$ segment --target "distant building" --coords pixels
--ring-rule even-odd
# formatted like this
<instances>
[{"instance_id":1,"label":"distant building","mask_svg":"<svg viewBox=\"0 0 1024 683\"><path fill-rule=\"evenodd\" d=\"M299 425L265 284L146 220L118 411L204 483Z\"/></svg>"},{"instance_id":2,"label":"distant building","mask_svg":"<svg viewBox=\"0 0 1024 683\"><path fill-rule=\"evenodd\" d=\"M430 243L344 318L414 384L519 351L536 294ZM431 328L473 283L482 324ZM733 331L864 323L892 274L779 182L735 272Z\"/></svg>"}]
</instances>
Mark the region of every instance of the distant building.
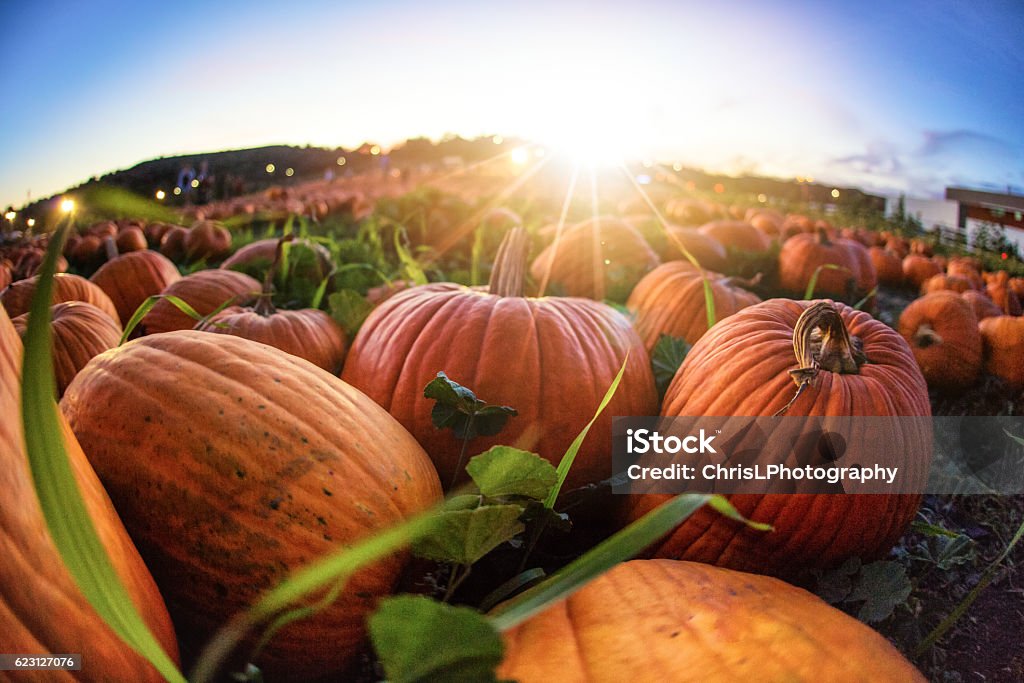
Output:
<instances>
[{"instance_id":1,"label":"distant building","mask_svg":"<svg viewBox=\"0 0 1024 683\"><path fill-rule=\"evenodd\" d=\"M950 186L945 193L945 199L923 199L905 198L904 209L907 215L917 218L926 230L933 230L937 227L948 234L957 234L971 243L979 228L984 224L999 226L1005 230L1006 238L1024 252L1024 195L1006 194ZM900 199L889 197L886 206L886 215L893 215Z\"/></svg>"}]
</instances>

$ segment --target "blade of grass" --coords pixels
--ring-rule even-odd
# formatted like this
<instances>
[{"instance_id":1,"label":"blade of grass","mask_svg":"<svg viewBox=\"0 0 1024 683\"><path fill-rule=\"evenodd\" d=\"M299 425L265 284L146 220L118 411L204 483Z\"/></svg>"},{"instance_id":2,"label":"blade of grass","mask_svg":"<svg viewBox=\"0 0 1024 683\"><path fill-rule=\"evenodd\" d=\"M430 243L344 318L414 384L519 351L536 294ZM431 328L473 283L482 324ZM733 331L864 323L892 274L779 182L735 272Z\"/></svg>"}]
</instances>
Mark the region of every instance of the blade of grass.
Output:
<instances>
[{"instance_id":1,"label":"blade of grass","mask_svg":"<svg viewBox=\"0 0 1024 683\"><path fill-rule=\"evenodd\" d=\"M56 384L51 355L52 333L50 322L50 306L56 262L67 234L66 226L50 243L33 300L25 338L22 383L22 407L26 448L35 487L51 537L71 575L92 607L124 642L148 661L169 681L184 683L185 679L145 624L120 579L99 537L77 484L66 450L56 404L53 398Z\"/></svg>"},{"instance_id":2,"label":"blade of grass","mask_svg":"<svg viewBox=\"0 0 1024 683\"><path fill-rule=\"evenodd\" d=\"M223 310L237 300L237 295L224 302L208 315L204 316L196 311L191 305L175 295L160 294L148 297L138 308L126 324L118 345L124 344L131 334L148 312L161 300L166 300L184 313L198 322L204 322Z\"/></svg>"},{"instance_id":3,"label":"blade of grass","mask_svg":"<svg viewBox=\"0 0 1024 683\"><path fill-rule=\"evenodd\" d=\"M856 310L861 310L864 305L873 297L877 294L878 289L877 285L852 307Z\"/></svg>"},{"instance_id":4,"label":"blade of grass","mask_svg":"<svg viewBox=\"0 0 1024 683\"><path fill-rule=\"evenodd\" d=\"M823 264L815 269L808 283L804 296L804 300L809 300L813 299L814 294L820 274L823 269L832 270L848 270L847 268L834 264Z\"/></svg>"}]
</instances>

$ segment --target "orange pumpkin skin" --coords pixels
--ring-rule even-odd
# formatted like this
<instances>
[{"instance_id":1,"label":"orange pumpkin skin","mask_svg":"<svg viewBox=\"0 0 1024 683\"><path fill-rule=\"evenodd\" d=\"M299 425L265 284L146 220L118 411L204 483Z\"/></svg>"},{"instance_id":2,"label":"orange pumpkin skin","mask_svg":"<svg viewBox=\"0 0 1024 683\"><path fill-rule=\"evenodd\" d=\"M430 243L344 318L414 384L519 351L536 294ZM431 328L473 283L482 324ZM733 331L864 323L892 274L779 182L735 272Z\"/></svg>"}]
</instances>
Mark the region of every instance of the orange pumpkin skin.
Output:
<instances>
[{"instance_id":1,"label":"orange pumpkin skin","mask_svg":"<svg viewBox=\"0 0 1024 683\"><path fill-rule=\"evenodd\" d=\"M1003 315L1002 311L992 300L988 295L976 290L969 290L959 294L970 306L976 317L979 322L988 317Z\"/></svg>"},{"instance_id":2,"label":"orange pumpkin skin","mask_svg":"<svg viewBox=\"0 0 1024 683\"><path fill-rule=\"evenodd\" d=\"M433 467L415 440L378 406L350 386L305 361L265 345L227 335L180 331L144 337L95 358L70 385L60 405L154 574L178 625L202 640L295 569L331 551L396 524L439 501L440 487ZM288 625L273 638L256 663L274 678L293 680L341 673L364 638L363 622L379 597L390 591L405 561L394 555L355 574L334 604L314 616Z\"/></svg>"},{"instance_id":3,"label":"orange pumpkin skin","mask_svg":"<svg viewBox=\"0 0 1024 683\"><path fill-rule=\"evenodd\" d=\"M188 261L208 260L221 258L230 252L231 244L231 234L224 227L209 221L201 221L190 229L184 239L185 256Z\"/></svg>"},{"instance_id":4,"label":"orange pumpkin skin","mask_svg":"<svg viewBox=\"0 0 1024 683\"><path fill-rule=\"evenodd\" d=\"M177 261L184 259L186 252L186 240L189 233L189 229L179 226L172 226L165 231L161 238L159 248L160 253L170 259Z\"/></svg>"},{"instance_id":5,"label":"orange pumpkin skin","mask_svg":"<svg viewBox=\"0 0 1024 683\"><path fill-rule=\"evenodd\" d=\"M748 518L773 524L776 530L766 534L752 530L710 511L701 510L651 549L657 557L699 561L746 571L794 577L812 568L836 566L851 556L877 557L889 550L915 516L921 497L910 495L760 495L729 495L731 502ZM798 366L793 351L793 329L801 313L814 302L773 299L747 308L719 323L693 346L665 395L662 416L773 416L793 398L796 387L788 371ZM865 313L836 302L835 306L851 335L861 338L868 363L859 368L859 375L820 371L816 385L807 388L785 413L790 416L855 415L890 415L927 416L931 414L926 384L909 347L897 332ZM908 459L900 471L917 471L928 467L927 436L915 432L891 434L894 443L905 443ZM665 501L667 496L646 494L623 496L627 522L636 520Z\"/></svg>"},{"instance_id":6,"label":"orange pumpkin skin","mask_svg":"<svg viewBox=\"0 0 1024 683\"><path fill-rule=\"evenodd\" d=\"M924 296L912 302L900 315L898 329L900 333L910 346L929 386L948 391L963 390L975 382L981 370L982 360L982 342L978 327L978 321L969 303L956 293L949 291L939 291Z\"/></svg>"},{"instance_id":7,"label":"orange pumpkin skin","mask_svg":"<svg viewBox=\"0 0 1024 683\"><path fill-rule=\"evenodd\" d=\"M316 309L290 310L279 310L264 314L253 308L231 307L214 316L206 323L201 323L195 328L209 332L233 335L269 345L305 360L333 374L338 374L348 347L345 332L326 312Z\"/></svg>"},{"instance_id":8,"label":"orange pumpkin skin","mask_svg":"<svg viewBox=\"0 0 1024 683\"><path fill-rule=\"evenodd\" d=\"M956 276L965 280L969 283L971 288L981 290L985 289L985 284L980 272L980 265L974 259L956 258L947 263L946 274L952 276Z\"/></svg>"},{"instance_id":9,"label":"orange pumpkin skin","mask_svg":"<svg viewBox=\"0 0 1024 683\"><path fill-rule=\"evenodd\" d=\"M591 298L601 300L608 298L625 299L635 283L646 273L658 266L661 261L640 233L631 225L615 218L601 217L575 225L564 231L560 238L545 248L536 258L530 268L534 281L541 282L549 277L549 286L559 287L566 296Z\"/></svg>"},{"instance_id":10,"label":"orange pumpkin skin","mask_svg":"<svg viewBox=\"0 0 1024 683\"><path fill-rule=\"evenodd\" d=\"M122 331L120 325L106 313L91 304L83 302L66 302L54 305L51 309L53 340L53 359L57 385L57 397L61 396L76 374L95 356L118 345ZM27 331L29 313L24 313L11 321L22 338Z\"/></svg>"},{"instance_id":11,"label":"orange pumpkin skin","mask_svg":"<svg viewBox=\"0 0 1024 683\"><path fill-rule=\"evenodd\" d=\"M163 681L162 676L124 643L91 607L66 568L50 536L37 498L25 450L20 401L22 344L6 312L0 308L0 486L5 494L0 510L0 644L4 651L37 654L81 653L87 664L78 672L47 671L34 678L26 672L10 680L81 681ZM140 614L172 660L178 661L178 650L173 628L158 589L67 424L61 419L67 452L86 506L108 555Z\"/></svg>"},{"instance_id":12,"label":"orange pumpkin skin","mask_svg":"<svg viewBox=\"0 0 1024 683\"><path fill-rule=\"evenodd\" d=\"M746 307L761 302L759 297L733 284L730 279L711 271L701 272L686 261L670 261L653 270L636 285L625 306L635 314L634 326L650 353L662 334L686 339L692 345L707 331L707 315L705 301L704 283L706 279L712 291L716 321L720 321Z\"/></svg>"},{"instance_id":13,"label":"orange pumpkin skin","mask_svg":"<svg viewBox=\"0 0 1024 683\"><path fill-rule=\"evenodd\" d=\"M1024 389L1024 317L1018 317L1001 315L987 318L979 322L979 329L984 343L984 368L986 372L1001 378L1014 390Z\"/></svg>"},{"instance_id":14,"label":"orange pumpkin skin","mask_svg":"<svg viewBox=\"0 0 1024 683\"><path fill-rule=\"evenodd\" d=\"M804 232L785 241L779 255L779 276L780 286L789 291L803 293L816 273L815 295L829 294L858 299L869 292L875 285L877 281L873 266L864 246L858 242L842 238L830 239L822 229L813 234ZM836 265L836 269L821 267L827 265Z\"/></svg>"},{"instance_id":15,"label":"orange pumpkin skin","mask_svg":"<svg viewBox=\"0 0 1024 683\"><path fill-rule=\"evenodd\" d=\"M718 271L724 269L727 264L727 253L723 245L713 238L695 229L676 226L668 226L669 235L665 241L665 246L659 254L663 262L687 259L679 247L680 243L698 262L703 268Z\"/></svg>"},{"instance_id":16,"label":"orange pumpkin skin","mask_svg":"<svg viewBox=\"0 0 1024 683\"><path fill-rule=\"evenodd\" d=\"M942 273L941 267L932 260L920 255L910 255L903 258L902 267L904 278L908 285L916 289L920 289L923 284L930 278ZM887 248L892 248L887 245Z\"/></svg>"},{"instance_id":17,"label":"orange pumpkin skin","mask_svg":"<svg viewBox=\"0 0 1024 683\"><path fill-rule=\"evenodd\" d=\"M1004 271L1000 271L992 276L984 289L991 298L995 305L999 307L1003 314L1013 316L1017 316L1021 315L1022 311L1021 303L1017 295L1009 284L1009 275Z\"/></svg>"},{"instance_id":18,"label":"orange pumpkin skin","mask_svg":"<svg viewBox=\"0 0 1024 683\"><path fill-rule=\"evenodd\" d=\"M883 285L891 287L898 287L903 284L904 276L900 257L894 252L879 246L871 246L868 251L877 274L878 282Z\"/></svg>"},{"instance_id":19,"label":"orange pumpkin skin","mask_svg":"<svg viewBox=\"0 0 1024 683\"><path fill-rule=\"evenodd\" d=\"M743 221L727 220L717 220L702 225L699 229L701 233L713 238L725 247L742 251L759 253L768 251L771 244L770 238L752 225Z\"/></svg>"},{"instance_id":20,"label":"orange pumpkin skin","mask_svg":"<svg viewBox=\"0 0 1024 683\"><path fill-rule=\"evenodd\" d=\"M56 274L53 283L53 304L71 301L81 301L92 304L116 320L118 319L118 313L114 304L104 291L91 281L77 275L69 274ZM14 318L28 312L38 281L38 275L13 283L0 294L0 301L10 317Z\"/></svg>"},{"instance_id":21,"label":"orange pumpkin skin","mask_svg":"<svg viewBox=\"0 0 1024 683\"><path fill-rule=\"evenodd\" d=\"M618 565L566 598L504 633L505 657L497 672L498 678L530 683L553 681L568 683L618 683L622 681L656 681L668 683L731 683L735 681L858 683L864 681L900 683L926 680L883 636L806 591L773 578L734 571L696 563L665 560L635 560Z\"/></svg>"},{"instance_id":22,"label":"orange pumpkin skin","mask_svg":"<svg viewBox=\"0 0 1024 683\"><path fill-rule=\"evenodd\" d=\"M182 277L172 262L159 253L149 250L142 250L121 255L106 263L91 277L92 282L99 286L110 298L113 302L122 325L126 324L141 304L150 296L160 293L168 286Z\"/></svg>"},{"instance_id":23,"label":"orange pumpkin skin","mask_svg":"<svg viewBox=\"0 0 1024 683\"><path fill-rule=\"evenodd\" d=\"M147 242L142 229L134 226L130 226L121 230L117 236L116 241L116 246L119 253L143 250L147 248Z\"/></svg>"},{"instance_id":24,"label":"orange pumpkin skin","mask_svg":"<svg viewBox=\"0 0 1024 683\"><path fill-rule=\"evenodd\" d=\"M354 339L341 377L371 397L408 428L431 456L446 486L457 471L461 444L449 430L436 430L430 419L433 401L423 396L424 387L442 370L453 380L467 386L488 403L511 406L519 412L496 437L477 437L470 444L470 453L479 453L494 445L509 444L535 452L555 464L591 417L628 353L629 363L613 400L594 425L577 456L564 491L610 477L611 416L656 414L657 395L646 349L624 316L605 304L580 298L501 296L453 284L434 284L410 288L391 297L371 313Z\"/></svg>"},{"instance_id":25,"label":"orange pumpkin skin","mask_svg":"<svg viewBox=\"0 0 1024 683\"><path fill-rule=\"evenodd\" d=\"M274 260L279 240L275 238L269 238L250 243L240 248L220 265L220 269L228 269L242 272L254 277L262 278ZM305 239L291 241L291 249L301 248L310 250L316 255L313 262L303 261L296 267L300 270L292 276L308 279L317 285L330 274L332 267L330 252L321 245Z\"/></svg>"},{"instance_id":26,"label":"orange pumpkin skin","mask_svg":"<svg viewBox=\"0 0 1024 683\"><path fill-rule=\"evenodd\" d=\"M968 280L959 276L944 274L940 274L928 278L921 286L921 294L924 295L934 292L949 290L957 293L961 293L971 289L975 289Z\"/></svg>"},{"instance_id":27,"label":"orange pumpkin skin","mask_svg":"<svg viewBox=\"0 0 1024 683\"><path fill-rule=\"evenodd\" d=\"M260 290L260 284L250 276L234 271L213 269L195 272L170 284L161 294L176 296L190 305L202 316L207 316L230 300L234 304L244 305L252 301ZM145 335L193 328L197 324L195 320L169 301L160 299L143 318L140 324Z\"/></svg>"}]
</instances>

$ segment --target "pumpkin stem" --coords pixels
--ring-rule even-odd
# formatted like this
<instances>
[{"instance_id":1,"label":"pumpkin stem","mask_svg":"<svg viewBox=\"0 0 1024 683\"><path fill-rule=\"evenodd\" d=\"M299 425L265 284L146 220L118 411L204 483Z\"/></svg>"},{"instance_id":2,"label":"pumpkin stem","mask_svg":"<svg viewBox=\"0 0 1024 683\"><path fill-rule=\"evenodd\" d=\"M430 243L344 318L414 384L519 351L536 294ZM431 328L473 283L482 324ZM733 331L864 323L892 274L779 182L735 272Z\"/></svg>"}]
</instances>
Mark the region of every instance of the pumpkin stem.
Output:
<instances>
[{"instance_id":1,"label":"pumpkin stem","mask_svg":"<svg viewBox=\"0 0 1024 683\"><path fill-rule=\"evenodd\" d=\"M274 278L279 270L283 257L283 250L286 243L290 242L295 238L291 233L280 238L276 246L274 260L268 269L264 279L262 289L257 301L253 309L259 316L268 317L277 311L272 302Z\"/></svg>"},{"instance_id":2,"label":"pumpkin stem","mask_svg":"<svg viewBox=\"0 0 1024 683\"><path fill-rule=\"evenodd\" d=\"M927 348L933 345L943 343L943 339L931 326L923 322L915 332L912 338L915 344L920 348Z\"/></svg>"},{"instance_id":3,"label":"pumpkin stem","mask_svg":"<svg viewBox=\"0 0 1024 683\"><path fill-rule=\"evenodd\" d=\"M850 336L839 312L831 302L819 301L803 311L794 327L793 338L793 350L800 367L789 371L798 387L796 394L775 416L783 415L795 402L807 387L814 385L820 370L842 374L858 374L860 366L867 362L861 339Z\"/></svg>"},{"instance_id":4,"label":"pumpkin stem","mask_svg":"<svg viewBox=\"0 0 1024 683\"><path fill-rule=\"evenodd\" d=\"M832 244L827 232L823 227L817 227L816 229L817 237L819 244L826 246L831 246Z\"/></svg>"},{"instance_id":5,"label":"pumpkin stem","mask_svg":"<svg viewBox=\"0 0 1024 683\"><path fill-rule=\"evenodd\" d=\"M516 227L509 231L505 236L499 247L495 260L488 287L490 293L502 297L524 297L524 291L526 259L528 254L529 246L528 236L522 227Z\"/></svg>"},{"instance_id":6,"label":"pumpkin stem","mask_svg":"<svg viewBox=\"0 0 1024 683\"><path fill-rule=\"evenodd\" d=\"M752 278L744 278L737 276L730 276L722 279L721 284L727 286L740 287L750 289L757 286L763 280L763 273L759 272Z\"/></svg>"}]
</instances>

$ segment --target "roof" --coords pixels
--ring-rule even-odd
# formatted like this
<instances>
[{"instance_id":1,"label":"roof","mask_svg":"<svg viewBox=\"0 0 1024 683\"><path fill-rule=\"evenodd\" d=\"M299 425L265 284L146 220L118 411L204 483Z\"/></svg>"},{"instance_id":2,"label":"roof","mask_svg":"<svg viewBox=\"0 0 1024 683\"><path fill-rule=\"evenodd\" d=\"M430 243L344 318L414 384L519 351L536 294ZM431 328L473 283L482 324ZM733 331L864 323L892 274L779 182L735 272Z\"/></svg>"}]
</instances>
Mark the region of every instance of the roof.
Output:
<instances>
[{"instance_id":1,"label":"roof","mask_svg":"<svg viewBox=\"0 0 1024 683\"><path fill-rule=\"evenodd\" d=\"M946 199L953 200L966 204L981 206L988 208L996 208L1011 211L1024 211L1024 195L1016 195L982 191L956 187L947 187L946 192Z\"/></svg>"}]
</instances>

